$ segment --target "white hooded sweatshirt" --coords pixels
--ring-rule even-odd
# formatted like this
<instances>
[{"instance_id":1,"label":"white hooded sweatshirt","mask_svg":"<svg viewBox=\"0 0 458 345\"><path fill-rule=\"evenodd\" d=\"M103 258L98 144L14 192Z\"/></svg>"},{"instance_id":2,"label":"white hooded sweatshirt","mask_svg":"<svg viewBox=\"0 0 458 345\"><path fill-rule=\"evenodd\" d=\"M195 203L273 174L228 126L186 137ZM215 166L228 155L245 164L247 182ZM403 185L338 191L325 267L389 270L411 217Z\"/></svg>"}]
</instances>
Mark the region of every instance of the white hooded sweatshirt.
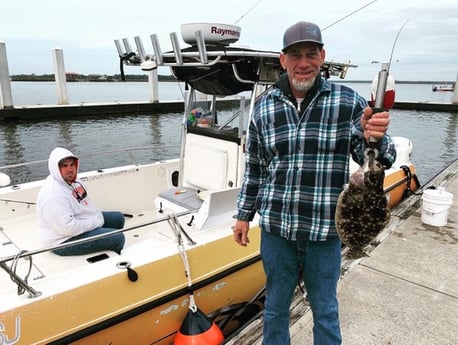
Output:
<instances>
[{"instance_id":1,"label":"white hooded sweatshirt","mask_svg":"<svg viewBox=\"0 0 458 345\"><path fill-rule=\"evenodd\" d=\"M59 161L63 159L72 157L76 159L77 173L79 170L79 163L78 158L67 149L58 147L53 150L49 156L48 165L50 173L40 191L37 200L37 208L38 224L41 238L44 244L48 246L52 246L57 245L73 237L102 226L104 222L102 212L92 203L88 197L81 198L75 191L84 191L81 180L77 179L71 185L66 182L61 175L59 167Z\"/></svg>"}]
</instances>

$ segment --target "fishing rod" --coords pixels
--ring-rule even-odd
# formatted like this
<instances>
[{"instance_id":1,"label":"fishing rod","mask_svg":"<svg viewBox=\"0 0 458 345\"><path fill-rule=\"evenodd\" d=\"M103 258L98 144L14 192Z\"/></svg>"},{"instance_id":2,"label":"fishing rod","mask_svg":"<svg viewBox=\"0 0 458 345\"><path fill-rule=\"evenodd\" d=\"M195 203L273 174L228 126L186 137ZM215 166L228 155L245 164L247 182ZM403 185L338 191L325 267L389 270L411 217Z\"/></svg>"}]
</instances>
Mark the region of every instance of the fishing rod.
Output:
<instances>
[{"instance_id":1,"label":"fishing rod","mask_svg":"<svg viewBox=\"0 0 458 345\"><path fill-rule=\"evenodd\" d=\"M402 30L408 22L410 20L406 20L403 24L398 31L393 44L391 51L390 57L388 63L383 63L380 71L378 75L378 81L375 94L374 111L379 110L381 111L392 107L393 104L387 104L383 101L385 101L385 95L389 73L395 48L400 34ZM394 103L394 96L393 100L387 103Z\"/></svg>"},{"instance_id":2,"label":"fishing rod","mask_svg":"<svg viewBox=\"0 0 458 345\"><path fill-rule=\"evenodd\" d=\"M374 3L379 0L374 0L357 9L343 17L339 19L325 27L320 30L323 31L345 19L356 13ZM262 2L262 0L258 0L255 4L238 19L234 24L236 24L239 22L256 7L257 7L258 4Z\"/></svg>"},{"instance_id":3,"label":"fishing rod","mask_svg":"<svg viewBox=\"0 0 458 345\"><path fill-rule=\"evenodd\" d=\"M399 29L394 41L391 52L389 62L388 64L391 65L392 60L394 51L395 48L400 34L402 30L409 21L410 20L406 20L400 28L401 29Z\"/></svg>"},{"instance_id":4,"label":"fishing rod","mask_svg":"<svg viewBox=\"0 0 458 345\"><path fill-rule=\"evenodd\" d=\"M385 97L390 90L387 90L387 86L388 80L390 76L389 71L391 64L395 47L397 43L400 33L407 23L408 21L407 19L398 31L393 44L391 51L390 58L388 63L382 63L381 69L378 74L378 78L376 87L375 92L371 92L372 96L374 96L374 103L372 108L373 114L379 112L385 111L391 108L394 104L394 79L391 80L392 86L393 91L390 93L390 97ZM369 147L365 151L365 157L377 158L378 154L378 150L375 147L378 140L374 137L370 136L369 139ZM373 83L374 85L375 79Z\"/></svg>"},{"instance_id":5,"label":"fishing rod","mask_svg":"<svg viewBox=\"0 0 458 345\"><path fill-rule=\"evenodd\" d=\"M323 31L345 19L358 12L366 7L367 7L372 4L376 2L378 0L374 0L357 9L345 16L332 23L325 27L320 30Z\"/></svg>"},{"instance_id":6,"label":"fishing rod","mask_svg":"<svg viewBox=\"0 0 458 345\"><path fill-rule=\"evenodd\" d=\"M258 0L254 5L239 18L234 24L236 24L240 21L250 12L261 2L262 2L262 0Z\"/></svg>"}]
</instances>

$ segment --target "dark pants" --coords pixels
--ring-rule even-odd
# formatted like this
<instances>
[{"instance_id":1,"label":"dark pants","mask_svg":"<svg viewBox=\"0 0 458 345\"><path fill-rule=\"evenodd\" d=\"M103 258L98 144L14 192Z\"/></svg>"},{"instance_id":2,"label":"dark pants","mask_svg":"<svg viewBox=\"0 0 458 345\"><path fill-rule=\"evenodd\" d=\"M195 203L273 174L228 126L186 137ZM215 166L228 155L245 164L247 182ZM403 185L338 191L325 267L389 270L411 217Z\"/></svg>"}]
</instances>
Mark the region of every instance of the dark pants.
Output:
<instances>
[{"instance_id":1,"label":"dark pants","mask_svg":"<svg viewBox=\"0 0 458 345\"><path fill-rule=\"evenodd\" d=\"M339 238L326 241L290 241L262 230L261 239L261 256L265 272L267 277L263 332L263 345L290 345L289 323L290 313L290 307L293 295L298 282L298 271L302 264L305 285L309 302L312 310L314 323L313 330L313 345L341 345L341 337L338 313L338 303L336 295L337 283L340 275L341 255L341 244Z\"/></svg>"},{"instance_id":2,"label":"dark pants","mask_svg":"<svg viewBox=\"0 0 458 345\"><path fill-rule=\"evenodd\" d=\"M118 233L107 237L88 242L54 250L53 253L62 256L83 255L101 251L110 250L120 254L125 242L125 238L123 233ZM114 231L114 230L123 228L125 219L123 214L116 211L108 212L104 211L103 214L104 218L104 222L103 226L76 236L64 242L65 243L98 235Z\"/></svg>"}]
</instances>

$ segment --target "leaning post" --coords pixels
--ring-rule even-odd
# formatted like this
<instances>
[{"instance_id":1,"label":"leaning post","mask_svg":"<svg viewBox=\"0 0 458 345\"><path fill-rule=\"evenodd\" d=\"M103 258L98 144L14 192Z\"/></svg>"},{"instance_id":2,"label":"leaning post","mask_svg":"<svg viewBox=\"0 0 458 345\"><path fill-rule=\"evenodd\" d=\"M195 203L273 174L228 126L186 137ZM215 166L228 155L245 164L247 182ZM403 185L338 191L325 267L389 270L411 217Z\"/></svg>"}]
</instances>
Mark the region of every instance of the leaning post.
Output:
<instances>
[{"instance_id":1,"label":"leaning post","mask_svg":"<svg viewBox=\"0 0 458 345\"><path fill-rule=\"evenodd\" d=\"M66 83L66 78L64 62L63 51L61 48L53 48L53 55L54 69L55 79L57 87L58 99L58 105L64 105L69 104Z\"/></svg>"},{"instance_id":2,"label":"leaning post","mask_svg":"<svg viewBox=\"0 0 458 345\"><path fill-rule=\"evenodd\" d=\"M5 42L0 42L0 109L9 108L13 108L13 103L11 87L6 51L6 46Z\"/></svg>"}]
</instances>

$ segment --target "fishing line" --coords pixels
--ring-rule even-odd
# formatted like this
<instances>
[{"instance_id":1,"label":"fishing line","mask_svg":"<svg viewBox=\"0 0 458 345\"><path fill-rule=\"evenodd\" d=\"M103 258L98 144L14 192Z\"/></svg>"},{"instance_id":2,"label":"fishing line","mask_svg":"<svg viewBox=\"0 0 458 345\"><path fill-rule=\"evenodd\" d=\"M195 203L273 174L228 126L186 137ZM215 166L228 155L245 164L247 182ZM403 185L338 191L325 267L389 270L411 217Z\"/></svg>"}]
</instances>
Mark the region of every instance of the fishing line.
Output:
<instances>
[{"instance_id":1,"label":"fishing line","mask_svg":"<svg viewBox=\"0 0 458 345\"><path fill-rule=\"evenodd\" d=\"M393 44L391 51L390 58L388 63L382 63L382 67L378 75L378 80L377 85L375 91L375 99L374 108L384 108L384 99L387 85L387 81L389 76L389 71L391 66L394 50L396 46L400 33L405 26L409 20L406 20L403 24L398 31ZM393 100L393 104L387 108L391 108L394 103L394 98Z\"/></svg>"},{"instance_id":2,"label":"fishing line","mask_svg":"<svg viewBox=\"0 0 458 345\"><path fill-rule=\"evenodd\" d=\"M388 64L388 71L391 65L392 60L394 51L396 45L400 34L402 30L408 22L410 20L406 20L403 25L399 29L394 41L391 52Z\"/></svg>"},{"instance_id":3,"label":"fishing line","mask_svg":"<svg viewBox=\"0 0 458 345\"><path fill-rule=\"evenodd\" d=\"M250 12L261 2L262 2L262 0L258 0L253 6L238 19L234 24L236 24L240 21Z\"/></svg>"},{"instance_id":4,"label":"fishing line","mask_svg":"<svg viewBox=\"0 0 458 345\"><path fill-rule=\"evenodd\" d=\"M374 3L378 0L374 0L369 3L357 9L345 16L341 18L327 26L320 30L323 31L332 26L336 24L354 14Z\"/></svg>"}]
</instances>

